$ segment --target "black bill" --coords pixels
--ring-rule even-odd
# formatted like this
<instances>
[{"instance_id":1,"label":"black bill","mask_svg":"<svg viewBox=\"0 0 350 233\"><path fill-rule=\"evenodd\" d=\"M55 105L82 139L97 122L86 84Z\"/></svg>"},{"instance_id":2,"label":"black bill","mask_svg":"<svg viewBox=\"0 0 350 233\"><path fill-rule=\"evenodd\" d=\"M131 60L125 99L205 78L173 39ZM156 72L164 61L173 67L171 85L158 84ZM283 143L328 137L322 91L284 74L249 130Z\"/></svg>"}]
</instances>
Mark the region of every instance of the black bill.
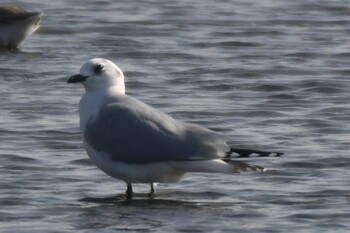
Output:
<instances>
[{"instance_id":1,"label":"black bill","mask_svg":"<svg viewBox=\"0 0 350 233\"><path fill-rule=\"evenodd\" d=\"M76 83L81 82L86 80L88 78L85 76L83 76L79 74L77 74L72 76L68 79L67 83Z\"/></svg>"}]
</instances>

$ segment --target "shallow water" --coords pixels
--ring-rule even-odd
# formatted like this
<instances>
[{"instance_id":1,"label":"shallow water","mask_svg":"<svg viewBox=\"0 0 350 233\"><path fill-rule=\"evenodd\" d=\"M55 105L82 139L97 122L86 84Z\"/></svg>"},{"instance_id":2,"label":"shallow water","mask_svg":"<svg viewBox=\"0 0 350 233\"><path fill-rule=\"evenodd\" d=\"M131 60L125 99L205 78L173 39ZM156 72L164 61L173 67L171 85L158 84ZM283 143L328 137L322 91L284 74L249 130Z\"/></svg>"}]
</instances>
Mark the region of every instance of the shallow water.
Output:
<instances>
[{"instance_id":1,"label":"shallow water","mask_svg":"<svg viewBox=\"0 0 350 233\"><path fill-rule=\"evenodd\" d=\"M331 1L178 1L58 1L28 0L15 2L30 10L44 11L41 29L29 38L18 52L0 51L0 82L1 88L0 123L0 232L100 232L127 231L164 232L344 232L350 230L350 159L349 154L350 128L349 108L350 42L350 8L347 0ZM181 182L173 184L158 184L154 200L147 197L148 185L135 185L136 197L131 202L124 199L125 184L105 175L90 163L82 146L78 125L78 103L84 89L78 85L66 85L67 77L77 72L84 61L94 57L104 57L116 62L125 72L128 93L182 120L200 124L229 135L232 144L285 151L282 158L252 159L251 163L267 167L269 171L263 174L224 175L218 174L190 174Z\"/></svg>"}]
</instances>

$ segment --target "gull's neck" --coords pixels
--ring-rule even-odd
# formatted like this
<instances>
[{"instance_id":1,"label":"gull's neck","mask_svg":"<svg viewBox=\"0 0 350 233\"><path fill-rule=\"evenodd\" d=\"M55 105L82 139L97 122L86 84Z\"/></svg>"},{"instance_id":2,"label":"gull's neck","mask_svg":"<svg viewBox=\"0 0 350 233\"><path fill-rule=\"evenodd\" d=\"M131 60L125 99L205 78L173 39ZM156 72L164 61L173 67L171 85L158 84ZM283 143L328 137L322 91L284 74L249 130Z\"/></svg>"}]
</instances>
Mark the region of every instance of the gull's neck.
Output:
<instances>
[{"instance_id":1,"label":"gull's neck","mask_svg":"<svg viewBox=\"0 0 350 233\"><path fill-rule=\"evenodd\" d=\"M100 84L94 85L84 84L86 94L105 93L112 93L125 94L125 85L124 80L120 80L116 81L111 81L107 84Z\"/></svg>"},{"instance_id":2,"label":"gull's neck","mask_svg":"<svg viewBox=\"0 0 350 233\"><path fill-rule=\"evenodd\" d=\"M108 88L95 90L94 91L88 90L86 90L86 92L83 96L80 101L79 107L80 123L80 128L83 134L86 125L91 116L92 117L95 116L101 107L110 102L112 98L118 96L126 94L125 93L125 88L120 88L120 86L113 86Z\"/></svg>"}]
</instances>

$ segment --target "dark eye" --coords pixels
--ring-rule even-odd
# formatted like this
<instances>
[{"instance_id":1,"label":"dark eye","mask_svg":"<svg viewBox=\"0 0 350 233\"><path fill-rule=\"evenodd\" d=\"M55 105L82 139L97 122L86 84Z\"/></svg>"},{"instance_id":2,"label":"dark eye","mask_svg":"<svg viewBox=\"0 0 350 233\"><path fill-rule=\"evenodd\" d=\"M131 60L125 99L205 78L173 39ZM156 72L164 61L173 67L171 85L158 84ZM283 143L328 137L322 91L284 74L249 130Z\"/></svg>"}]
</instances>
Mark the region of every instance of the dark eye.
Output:
<instances>
[{"instance_id":1,"label":"dark eye","mask_svg":"<svg viewBox=\"0 0 350 233\"><path fill-rule=\"evenodd\" d=\"M102 73L103 68L105 68L100 64L96 64L98 65L94 66L94 72L95 74L99 74Z\"/></svg>"}]
</instances>

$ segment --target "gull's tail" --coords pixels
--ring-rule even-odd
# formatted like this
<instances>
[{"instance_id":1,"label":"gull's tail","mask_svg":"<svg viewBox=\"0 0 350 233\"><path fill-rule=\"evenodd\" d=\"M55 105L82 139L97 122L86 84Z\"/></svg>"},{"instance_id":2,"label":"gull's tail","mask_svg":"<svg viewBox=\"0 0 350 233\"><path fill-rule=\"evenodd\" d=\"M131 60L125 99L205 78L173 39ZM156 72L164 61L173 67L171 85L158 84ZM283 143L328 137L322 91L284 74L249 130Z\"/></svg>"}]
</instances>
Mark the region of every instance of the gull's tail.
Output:
<instances>
[{"instance_id":1,"label":"gull's tail","mask_svg":"<svg viewBox=\"0 0 350 233\"><path fill-rule=\"evenodd\" d=\"M249 172L253 171L254 172L263 172L267 170L260 166L253 165L240 161L232 160L228 158L222 158L224 159L206 160L178 162L171 163L176 166L176 170L186 172L198 172L219 173L232 173Z\"/></svg>"},{"instance_id":2,"label":"gull's tail","mask_svg":"<svg viewBox=\"0 0 350 233\"><path fill-rule=\"evenodd\" d=\"M232 157L237 159L241 158L258 157L279 157L283 155L283 152L276 152L250 149L231 147L229 152L227 152L226 157L220 159L208 160L199 160L176 163L178 169L187 172L204 172L223 173L227 173L254 172L264 172L267 170L263 167L246 163L241 161L233 160Z\"/></svg>"},{"instance_id":3,"label":"gull's tail","mask_svg":"<svg viewBox=\"0 0 350 233\"><path fill-rule=\"evenodd\" d=\"M263 172L267 170L265 168L260 166L254 165L239 161L227 159L221 159L228 164L232 165L234 167L233 170L234 173L247 172L253 171L256 172Z\"/></svg>"},{"instance_id":4,"label":"gull's tail","mask_svg":"<svg viewBox=\"0 0 350 233\"><path fill-rule=\"evenodd\" d=\"M281 152L278 152L266 151L250 149L240 148L231 147L229 152L227 152L227 154L226 158L222 159L225 163L232 165L234 168L234 172L240 172L251 171L262 172L266 171L266 169L260 166L248 164L248 163L243 162L235 160L231 160L230 157L242 158L257 157L278 157L283 155L285 153ZM235 156L231 155L235 154Z\"/></svg>"}]
</instances>

